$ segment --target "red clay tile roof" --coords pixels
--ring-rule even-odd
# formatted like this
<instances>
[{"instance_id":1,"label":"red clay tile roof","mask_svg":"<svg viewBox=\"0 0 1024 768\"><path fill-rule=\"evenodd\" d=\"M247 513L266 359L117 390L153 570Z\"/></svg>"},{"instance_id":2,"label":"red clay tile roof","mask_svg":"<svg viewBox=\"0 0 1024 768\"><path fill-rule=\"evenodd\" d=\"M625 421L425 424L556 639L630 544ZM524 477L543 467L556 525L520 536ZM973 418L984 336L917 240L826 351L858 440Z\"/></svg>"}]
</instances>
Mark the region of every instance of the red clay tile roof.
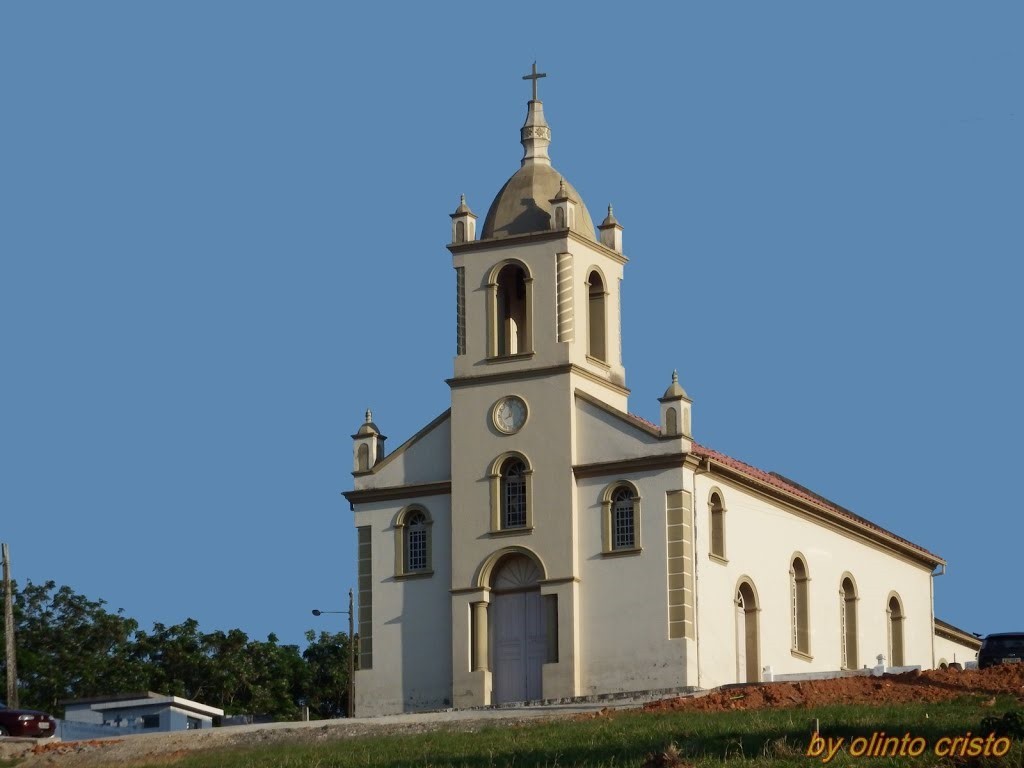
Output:
<instances>
[{"instance_id":1,"label":"red clay tile roof","mask_svg":"<svg viewBox=\"0 0 1024 768\"><path fill-rule=\"evenodd\" d=\"M641 423L647 427L654 430L660 434L660 426L642 417L628 412L627 416L636 421Z\"/></svg>"},{"instance_id":2,"label":"red clay tile roof","mask_svg":"<svg viewBox=\"0 0 1024 768\"><path fill-rule=\"evenodd\" d=\"M845 518L865 527L883 534L939 563L945 562L941 558L927 550L883 528L793 481L778 474L762 470L695 442L692 445L692 453L738 471L749 477L826 508L840 517Z\"/></svg>"}]
</instances>

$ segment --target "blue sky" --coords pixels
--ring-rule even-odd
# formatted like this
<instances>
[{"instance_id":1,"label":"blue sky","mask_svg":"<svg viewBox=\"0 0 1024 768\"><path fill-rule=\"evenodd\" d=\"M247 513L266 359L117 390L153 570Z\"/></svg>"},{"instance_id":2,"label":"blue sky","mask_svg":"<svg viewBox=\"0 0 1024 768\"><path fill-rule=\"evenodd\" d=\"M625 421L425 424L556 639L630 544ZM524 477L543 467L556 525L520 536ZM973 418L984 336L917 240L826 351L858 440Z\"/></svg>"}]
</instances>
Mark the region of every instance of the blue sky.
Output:
<instances>
[{"instance_id":1,"label":"blue sky","mask_svg":"<svg viewBox=\"0 0 1024 768\"><path fill-rule=\"evenodd\" d=\"M673 367L693 399L697 440L764 469L778 471L945 557L951 566L936 583L936 614L972 632L1020 629L1003 586L1015 583L1023 523L1020 496L1022 274L1024 6L1016 2L549 4L530 9L509 5L246 2L8 2L0 5L0 319L4 331L0 437L0 539L10 544L16 578L63 583L149 624L196 618L205 630L233 628L299 643L306 628L342 629L344 617L312 618L310 608L341 608L354 578L354 529L342 492L351 487L351 436L369 405L393 448L448 406L455 327L448 216L463 192L479 216L518 163L530 62L538 60L554 165L576 186L597 221L610 201L625 228L624 351L631 411L652 419Z\"/></svg>"}]
</instances>

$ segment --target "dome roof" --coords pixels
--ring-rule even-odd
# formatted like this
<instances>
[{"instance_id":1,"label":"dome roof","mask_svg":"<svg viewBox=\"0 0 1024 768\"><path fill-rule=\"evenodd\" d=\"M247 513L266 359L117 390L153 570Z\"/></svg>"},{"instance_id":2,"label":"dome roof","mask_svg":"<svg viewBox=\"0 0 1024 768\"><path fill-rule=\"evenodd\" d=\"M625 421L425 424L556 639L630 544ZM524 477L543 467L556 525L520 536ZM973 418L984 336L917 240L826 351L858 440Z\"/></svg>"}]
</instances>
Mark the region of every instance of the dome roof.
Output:
<instances>
[{"instance_id":1,"label":"dome roof","mask_svg":"<svg viewBox=\"0 0 1024 768\"><path fill-rule=\"evenodd\" d=\"M673 370L671 384L664 394L659 400L662 402L683 398L688 399L688 395L679 383L677 370Z\"/></svg>"},{"instance_id":2,"label":"dome roof","mask_svg":"<svg viewBox=\"0 0 1024 768\"><path fill-rule=\"evenodd\" d=\"M375 435L380 435L379 429L376 424L372 421L372 411L367 408L365 415L365 423L360 426L353 438Z\"/></svg>"},{"instance_id":3,"label":"dome roof","mask_svg":"<svg viewBox=\"0 0 1024 768\"><path fill-rule=\"evenodd\" d=\"M552 166L540 164L530 164L522 167L505 183L490 206L484 224L482 234L482 239L501 238L523 234L550 230L553 206L550 201L558 194L563 178ZM595 242L594 226L589 213L578 192L566 181L565 188L571 198L578 203L577 213L572 230Z\"/></svg>"}]
</instances>

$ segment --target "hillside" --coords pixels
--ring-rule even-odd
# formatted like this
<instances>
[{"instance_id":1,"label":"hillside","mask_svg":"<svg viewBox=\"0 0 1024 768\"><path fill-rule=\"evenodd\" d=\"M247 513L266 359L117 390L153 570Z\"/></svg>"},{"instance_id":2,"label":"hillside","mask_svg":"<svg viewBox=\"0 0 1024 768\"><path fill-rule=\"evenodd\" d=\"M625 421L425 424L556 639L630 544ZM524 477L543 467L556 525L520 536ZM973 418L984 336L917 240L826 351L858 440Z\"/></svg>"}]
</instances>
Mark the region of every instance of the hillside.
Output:
<instances>
[{"instance_id":1,"label":"hillside","mask_svg":"<svg viewBox=\"0 0 1024 768\"><path fill-rule=\"evenodd\" d=\"M67 768L97 768L110 765L255 766L401 766L413 759L422 766L549 765L678 765L662 755L674 743L692 763L749 760L813 765L805 755L812 718L820 718L822 733L842 733L849 738L879 729L918 734L931 745L941 738L978 730L983 718L1018 710L1024 702L1024 666L971 671L938 670L890 676L731 686L704 694L654 701L640 708L586 712L548 708L441 713L307 723L291 723L132 737L119 740L43 744L25 751L10 765ZM865 764L840 753L831 765ZM1012 756L1020 763L1021 744L1014 742Z\"/></svg>"}]
</instances>

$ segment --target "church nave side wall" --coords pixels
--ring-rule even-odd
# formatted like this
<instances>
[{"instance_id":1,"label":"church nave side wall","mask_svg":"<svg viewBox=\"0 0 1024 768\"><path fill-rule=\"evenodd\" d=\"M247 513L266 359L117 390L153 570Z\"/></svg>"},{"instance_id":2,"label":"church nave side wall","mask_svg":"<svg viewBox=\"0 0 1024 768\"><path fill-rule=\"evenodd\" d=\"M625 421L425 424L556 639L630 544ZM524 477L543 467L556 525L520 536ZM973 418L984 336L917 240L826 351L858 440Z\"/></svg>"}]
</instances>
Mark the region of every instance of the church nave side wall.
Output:
<instances>
[{"instance_id":1,"label":"church nave side wall","mask_svg":"<svg viewBox=\"0 0 1024 768\"><path fill-rule=\"evenodd\" d=\"M857 592L847 614L856 624L856 643L849 644L848 657L856 668L875 667L877 654L885 654L887 667L892 664L887 603L897 593L905 614L902 623L904 665L932 666L932 631L931 570L927 567L808 518L715 475L699 473L696 479L695 508L698 641L700 645L700 686L706 688L739 681L741 674L737 668L738 627L746 617L735 601L741 580L749 581L756 596L759 668L770 666L774 675L833 671L842 668L844 599L840 591L844 579L849 577ZM794 652L793 617L794 590L790 571L794 555L799 555L807 567L806 622L809 629L805 652ZM711 556L709 501L713 492L719 493L724 504L725 558Z\"/></svg>"}]
</instances>

